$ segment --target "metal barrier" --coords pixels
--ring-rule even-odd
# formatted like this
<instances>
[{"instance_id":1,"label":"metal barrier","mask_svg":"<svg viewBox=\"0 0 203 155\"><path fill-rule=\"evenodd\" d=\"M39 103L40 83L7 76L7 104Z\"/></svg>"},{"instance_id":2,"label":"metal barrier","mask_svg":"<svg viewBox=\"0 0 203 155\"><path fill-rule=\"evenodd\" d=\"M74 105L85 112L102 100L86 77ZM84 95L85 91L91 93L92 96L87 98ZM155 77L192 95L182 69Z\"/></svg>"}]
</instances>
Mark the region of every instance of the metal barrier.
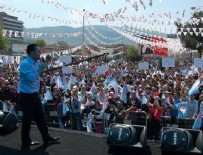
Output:
<instances>
[{"instance_id":1,"label":"metal barrier","mask_svg":"<svg viewBox=\"0 0 203 155\"><path fill-rule=\"evenodd\" d=\"M195 120L193 119L178 119L177 124L173 125L175 124L172 125L171 123L171 119L170 116L162 116L161 125L161 127L168 127L177 126L179 128L192 129L192 127L194 123Z\"/></svg>"},{"instance_id":2,"label":"metal barrier","mask_svg":"<svg viewBox=\"0 0 203 155\"><path fill-rule=\"evenodd\" d=\"M116 119L115 122L118 123L124 124L137 125L142 125L147 127L147 116L146 112L142 111L143 112L129 112L125 111L123 115L122 113L123 121L119 116L119 119Z\"/></svg>"},{"instance_id":3,"label":"metal barrier","mask_svg":"<svg viewBox=\"0 0 203 155\"><path fill-rule=\"evenodd\" d=\"M161 119L161 128L164 127L170 127L171 125L171 117L169 116L162 116Z\"/></svg>"},{"instance_id":4,"label":"metal barrier","mask_svg":"<svg viewBox=\"0 0 203 155\"><path fill-rule=\"evenodd\" d=\"M45 106L45 116L47 123L48 126L53 127L59 127L59 121L57 112L55 110L55 103L47 103Z\"/></svg>"},{"instance_id":5,"label":"metal barrier","mask_svg":"<svg viewBox=\"0 0 203 155\"><path fill-rule=\"evenodd\" d=\"M179 128L192 129L192 127L194 123L195 120L193 119L178 119L178 126Z\"/></svg>"},{"instance_id":6,"label":"metal barrier","mask_svg":"<svg viewBox=\"0 0 203 155\"><path fill-rule=\"evenodd\" d=\"M111 114L107 113L104 113L103 116L102 122L102 126L103 130L106 128L108 128L110 123L109 122L109 121Z\"/></svg>"}]
</instances>

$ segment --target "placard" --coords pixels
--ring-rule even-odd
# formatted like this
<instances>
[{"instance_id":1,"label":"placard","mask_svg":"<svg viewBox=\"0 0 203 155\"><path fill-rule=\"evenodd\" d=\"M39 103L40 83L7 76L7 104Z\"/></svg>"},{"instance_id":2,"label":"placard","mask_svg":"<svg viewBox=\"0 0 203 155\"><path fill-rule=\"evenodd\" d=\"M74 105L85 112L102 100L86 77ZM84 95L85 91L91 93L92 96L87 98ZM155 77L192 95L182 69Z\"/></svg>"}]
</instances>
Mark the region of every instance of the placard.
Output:
<instances>
[{"instance_id":1,"label":"placard","mask_svg":"<svg viewBox=\"0 0 203 155\"><path fill-rule=\"evenodd\" d=\"M203 59L199 58L194 58L194 66L197 68L203 68Z\"/></svg>"},{"instance_id":2,"label":"placard","mask_svg":"<svg viewBox=\"0 0 203 155\"><path fill-rule=\"evenodd\" d=\"M3 56L2 59L4 65L9 64L14 64L14 57L12 56Z\"/></svg>"},{"instance_id":3,"label":"placard","mask_svg":"<svg viewBox=\"0 0 203 155\"><path fill-rule=\"evenodd\" d=\"M72 63L72 57L68 55L63 55L59 57L59 61L61 62L68 63Z\"/></svg>"},{"instance_id":4,"label":"placard","mask_svg":"<svg viewBox=\"0 0 203 155\"><path fill-rule=\"evenodd\" d=\"M143 62L138 64L138 69L141 70L148 70L149 68L149 62Z\"/></svg>"},{"instance_id":5,"label":"placard","mask_svg":"<svg viewBox=\"0 0 203 155\"><path fill-rule=\"evenodd\" d=\"M12 50L12 55L15 56L25 56L26 54L27 46L30 44L12 44L12 48L11 46Z\"/></svg>"},{"instance_id":6,"label":"placard","mask_svg":"<svg viewBox=\"0 0 203 155\"><path fill-rule=\"evenodd\" d=\"M104 66L97 66L96 71L96 72L98 75L105 74L105 72L109 70L109 66L108 66L102 65Z\"/></svg>"},{"instance_id":7,"label":"placard","mask_svg":"<svg viewBox=\"0 0 203 155\"><path fill-rule=\"evenodd\" d=\"M62 69L62 74L68 74L74 72L72 70L72 66L63 66Z\"/></svg>"},{"instance_id":8,"label":"placard","mask_svg":"<svg viewBox=\"0 0 203 155\"><path fill-rule=\"evenodd\" d=\"M175 58L171 58L167 57L169 58L162 58L162 67L175 67Z\"/></svg>"}]
</instances>

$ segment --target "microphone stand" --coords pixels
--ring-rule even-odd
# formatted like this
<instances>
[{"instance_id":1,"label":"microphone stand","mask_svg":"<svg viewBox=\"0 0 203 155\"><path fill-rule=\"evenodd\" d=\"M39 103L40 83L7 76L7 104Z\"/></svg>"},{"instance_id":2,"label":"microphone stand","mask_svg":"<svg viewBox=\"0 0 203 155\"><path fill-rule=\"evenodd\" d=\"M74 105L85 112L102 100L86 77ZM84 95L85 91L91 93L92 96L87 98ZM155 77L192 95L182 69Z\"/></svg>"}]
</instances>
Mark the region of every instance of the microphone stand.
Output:
<instances>
[{"instance_id":1,"label":"microphone stand","mask_svg":"<svg viewBox=\"0 0 203 155\"><path fill-rule=\"evenodd\" d=\"M42 73L51 71L55 70L60 69L65 66L75 65L80 63L83 62L88 61L88 62L93 59L98 58L102 56L105 56L105 61L106 59L106 58L109 53L103 53L105 54L98 55L91 57L90 57L86 59L75 62L73 62L69 64L57 67L48 69L44 71L42 71Z\"/></svg>"}]
</instances>

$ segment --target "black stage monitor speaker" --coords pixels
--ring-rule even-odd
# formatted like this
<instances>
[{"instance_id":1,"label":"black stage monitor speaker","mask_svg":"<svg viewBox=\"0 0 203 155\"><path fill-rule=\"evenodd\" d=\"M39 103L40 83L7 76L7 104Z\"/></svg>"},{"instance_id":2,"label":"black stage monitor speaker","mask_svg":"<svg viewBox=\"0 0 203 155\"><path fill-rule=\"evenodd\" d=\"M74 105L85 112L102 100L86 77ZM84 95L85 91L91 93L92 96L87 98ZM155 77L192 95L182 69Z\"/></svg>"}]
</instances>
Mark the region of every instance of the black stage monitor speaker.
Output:
<instances>
[{"instance_id":1,"label":"black stage monitor speaker","mask_svg":"<svg viewBox=\"0 0 203 155\"><path fill-rule=\"evenodd\" d=\"M11 131L17 129L18 125L18 121L17 117L13 114L9 112L3 111L0 110L0 129L3 129L5 131Z\"/></svg>"},{"instance_id":2,"label":"black stage monitor speaker","mask_svg":"<svg viewBox=\"0 0 203 155\"><path fill-rule=\"evenodd\" d=\"M114 124L116 123L110 125L109 130L107 136L107 145L110 147L116 147L131 148L144 149L147 144L146 126L136 125L116 124Z\"/></svg>"},{"instance_id":3,"label":"black stage monitor speaker","mask_svg":"<svg viewBox=\"0 0 203 155\"><path fill-rule=\"evenodd\" d=\"M175 128L163 128L163 130L161 138L161 148L162 154L167 154L171 152L176 152L180 154L202 154L203 146L202 135L202 131L200 130L187 129Z\"/></svg>"}]
</instances>

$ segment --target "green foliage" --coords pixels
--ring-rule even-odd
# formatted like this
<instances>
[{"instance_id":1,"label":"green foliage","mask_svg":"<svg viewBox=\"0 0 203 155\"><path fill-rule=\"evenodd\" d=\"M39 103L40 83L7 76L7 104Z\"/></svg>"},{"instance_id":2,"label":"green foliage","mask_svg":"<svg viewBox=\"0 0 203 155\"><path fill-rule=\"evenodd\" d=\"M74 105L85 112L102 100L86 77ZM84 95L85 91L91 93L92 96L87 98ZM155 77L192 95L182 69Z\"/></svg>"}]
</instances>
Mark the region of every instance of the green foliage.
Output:
<instances>
[{"instance_id":1,"label":"green foliage","mask_svg":"<svg viewBox=\"0 0 203 155\"><path fill-rule=\"evenodd\" d=\"M78 49L73 53L71 54L73 55L81 55L82 53L82 49Z\"/></svg>"},{"instance_id":2,"label":"green foliage","mask_svg":"<svg viewBox=\"0 0 203 155\"><path fill-rule=\"evenodd\" d=\"M202 46L199 47L199 45L203 43L203 38L200 33L198 36L194 33L193 34L192 36L190 33L187 33L187 35L183 35L183 33L179 36L181 40L181 41L185 47L193 50L198 50L199 56L201 57L202 50ZM180 28L184 28L183 30L184 32L188 32L187 28L190 28L190 32L194 32L193 29L191 28L197 28L199 30L198 28L203 28L203 22L199 22L198 25L193 23L194 24L190 23L187 23L183 25L178 22L175 22L175 24L180 32ZM191 18L195 18L199 19L203 16L203 12L201 11L199 12L195 12L192 16Z\"/></svg>"},{"instance_id":3,"label":"green foliage","mask_svg":"<svg viewBox=\"0 0 203 155\"><path fill-rule=\"evenodd\" d=\"M58 41L57 44L59 47L60 48L67 48L71 46L67 43L68 42L63 41Z\"/></svg>"},{"instance_id":4,"label":"green foliage","mask_svg":"<svg viewBox=\"0 0 203 155\"><path fill-rule=\"evenodd\" d=\"M45 46L46 45L46 41L43 39L37 39L33 42L36 44L41 48Z\"/></svg>"},{"instance_id":5,"label":"green foliage","mask_svg":"<svg viewBox=\"0 0 203 155\"><path fill-rule=\"evenodd\" d=\"M10 40L8 38L4 37L3 36L2 29L3 31L3 27L0 23L0 51L8 51L10 43Z\"/></svg>"},{"instance_id":6,"label":"green foliage","mask_svg":"<svg viewBox=\"0 0 203 155\"><path fill-rule=\"evenodd\" d=\"M139 54L138 48L137 48L133 46L129 46L127 50L126 57L125 55L126 61L130 62L128 61L132 62L137 61L137 62L141 61L143 57L141 56L143 55Z\"/></svg>"}]
</instances>

